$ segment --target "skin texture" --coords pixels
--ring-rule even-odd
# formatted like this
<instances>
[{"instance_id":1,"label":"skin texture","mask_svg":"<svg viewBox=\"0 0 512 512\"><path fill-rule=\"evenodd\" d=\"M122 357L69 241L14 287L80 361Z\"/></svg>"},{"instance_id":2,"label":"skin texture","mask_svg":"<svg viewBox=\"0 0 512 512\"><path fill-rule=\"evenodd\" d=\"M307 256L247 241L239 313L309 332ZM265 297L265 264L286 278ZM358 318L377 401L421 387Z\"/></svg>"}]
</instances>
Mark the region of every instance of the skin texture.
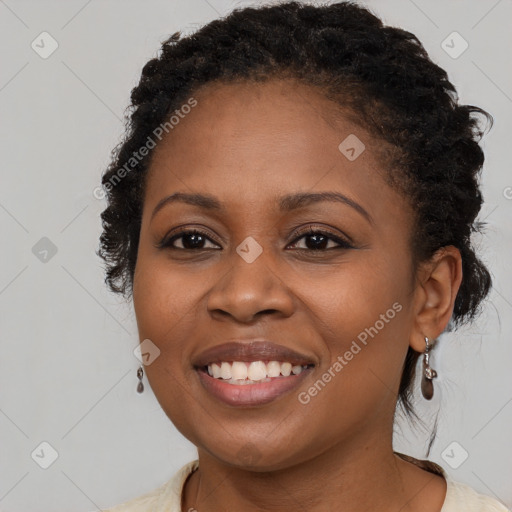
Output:
<instances>
[{"instance_id":1,"label":"skin texture","mask_svg":"<svg viewBox=\"0 0 512 512\"><path fill-rule=\"evenodd\" d=\"M384 143L371 138L365 130L340 116L340 108L314 89L285 79L271 82L210 85L194 94L199 104L161 141L153 156L145 195L133 297L140 339L149 338L162 352L145 370L160 405L182 434L198 447L200 466L185 485L183 510L213 511L228 510L328 510L440 511L446 491L445 480L398 458L392 451L393 418L403 362L409 345L423 353L425 336L436 339L448 323L461 279L460 253L450 246L415 270L410 247L413 212L407 200L385 183L379 153ZM306 390L348 350L358 334L374 324L397 302L403 307L306 406L300 403L295 391L268 404L247 408L233 408L211 397L203 388L190 361L205 349L235 339L265 338L308 355L317 365L297 392ZM347 204L323 201L289 212L280 212L275 202L280 196L300 192L340 192L367 210L372 221ZM158 201L175 192L210 194L223 203L223 211L210 211L180 202L167 205L151 218ZM174 241L176 249L154 247L172 230L179 233L178 227L206 231L204 249L181 250L183 238ZM294 232L309 226L352 241L353 248L341 248L329 238L326 248L313 251L310 237ZM366 150L354 161L349 161L337 147L351 133L365 143ZM235 250L250 235L264 250L254 262L248 264Z\"/></svg>"}]
</instances>

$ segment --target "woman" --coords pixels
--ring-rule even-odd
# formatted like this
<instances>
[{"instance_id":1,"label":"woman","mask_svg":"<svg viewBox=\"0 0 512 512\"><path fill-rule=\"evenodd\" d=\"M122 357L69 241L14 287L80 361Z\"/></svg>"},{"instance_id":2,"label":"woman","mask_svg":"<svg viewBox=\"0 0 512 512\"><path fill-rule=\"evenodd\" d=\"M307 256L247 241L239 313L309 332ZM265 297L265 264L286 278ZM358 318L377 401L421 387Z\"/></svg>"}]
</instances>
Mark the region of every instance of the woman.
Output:
<instances>
[{"instance_id":1,"label":"woman","mask_svg":"<svg viewBox=\"0 0 512 512\"><path fill-rule=\"evenodd\" d=\"M483 133L478 115L492 122L491 116L477 107L460 105L444 70L432 63L414 34L387 26L367 10L347 1L317 8L292 2L276 6L241 9L183 39L176 33L163 44L161 55L145 64L140 82L132 92L131 126L102 181L107 194L100 251L107 264L107 282L112 290L133 298L144 364L138 371L141 392L144 371L168 419L198 448L198 459L186 465L161 488L109 510L113 512L151 511L290 510L327 511L505 511L503 504L451 479L440 466L392 451L393 418L398 404L411 415L415 368L421 356L421 393L428 400L434 395L436 374L428 356L442 332L474 318L491 285L489 272L474 253L470 239L482 201L478 180L484 157L478 142Z\"/></svg>"}]
</instances>

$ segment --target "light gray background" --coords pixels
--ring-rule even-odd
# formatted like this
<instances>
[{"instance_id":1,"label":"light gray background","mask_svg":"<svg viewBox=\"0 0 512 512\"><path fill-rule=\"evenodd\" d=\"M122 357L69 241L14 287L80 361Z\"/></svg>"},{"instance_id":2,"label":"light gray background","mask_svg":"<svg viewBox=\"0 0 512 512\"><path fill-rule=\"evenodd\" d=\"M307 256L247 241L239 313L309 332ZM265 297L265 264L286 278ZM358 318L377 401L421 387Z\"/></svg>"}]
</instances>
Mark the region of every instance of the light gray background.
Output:
<instances>
[{"instance_id":1,"label":"light gray background","mask_svg":"<svg viewBox=\"0 0 512 512\"><path fill-rule=\"evenodd\" d=\"M0 139L2 148L0 202L1 249L0 288L1 331L0 412L0 509L4 511L92 511L135 497L163 483L182 465L195 457L195 448L178 433L161 410L147 383L144 395L136 394L138 360L132 355L138 339L132 308L105 290L101 262L95 255L101 230L99 216L105 204L92 195L112 149L121 138L123 113L145 62L155 55L162 40L178 29L188 32L244 3L225 0L97 0L49 1L0 0ZM495 127L485 139L486 162L483 177L486 203L480 217L488 223L487 233L480 238L484 259L493 272L495 287L480 319L472 327L442 337L432 361L439 374L433 404L419 400L419 411L428 423L441 406L439 432L430 459L442 464L454 478L512 505L512 393L510 365L512 360L511 228L512 180L509 158L512 111L512 86L510 61L512 1L374 0L365 2L388 23L416 33L436 62L447 70L464 103L478 104L495 116ZM424 458L427 436L403 423L396 429L396 450ZM30 46L43 30L49 32L60 47L44 60ZM469 43L469 48L455 60L440 45L455 30ZM42 237L48 237L58 250L43 263L32 251ZM42 469L31 456L43 462L52 451L39 444L46 440L59 455L48 469ZM441 454L453 442L447 453L458 461L467 450L469 457L455 470Z\"/></svg>"}]
</instances>

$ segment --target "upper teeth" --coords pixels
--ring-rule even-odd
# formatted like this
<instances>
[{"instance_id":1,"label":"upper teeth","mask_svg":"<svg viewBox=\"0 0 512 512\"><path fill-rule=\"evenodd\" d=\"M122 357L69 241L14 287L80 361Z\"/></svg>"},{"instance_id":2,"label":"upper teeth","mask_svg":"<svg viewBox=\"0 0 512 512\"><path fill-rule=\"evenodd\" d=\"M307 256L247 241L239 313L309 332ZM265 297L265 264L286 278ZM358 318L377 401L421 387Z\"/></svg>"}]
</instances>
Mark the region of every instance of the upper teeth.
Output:
<instances>
[{"instance_id":1,"label":"upper teeth","mask_svg":"<svg viewBox=\"0 0 512 512\"><path fill-rule=\"evenodd\" d=\"M211 377L227 380L233 379L238 380L243 380L248 379L252 381L259 381L271 377L277 377L280 375L287 377L292 373L296 375L301 373L305 366L297 365L293 366L288 362L271 361L267 363L262 361L244 362L236 361L232 363L228 362L223 362L219 364L215 363L208 365L208 372Z\"/></svg>"}]
</instances>

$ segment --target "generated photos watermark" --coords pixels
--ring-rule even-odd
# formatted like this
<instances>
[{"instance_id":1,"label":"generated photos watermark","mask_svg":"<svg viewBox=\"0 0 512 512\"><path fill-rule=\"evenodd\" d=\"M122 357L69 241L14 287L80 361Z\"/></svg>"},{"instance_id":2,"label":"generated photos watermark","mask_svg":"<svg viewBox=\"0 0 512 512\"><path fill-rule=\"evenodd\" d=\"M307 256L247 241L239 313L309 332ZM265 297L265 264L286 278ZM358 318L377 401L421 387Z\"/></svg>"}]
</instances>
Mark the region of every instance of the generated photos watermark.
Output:
<instances>
[{"instance_id":1,"label":"generated photos watermark","mask_svg":"<svg viewBox=\"0 0 512 512\"><path fill-rule=\"evenodd\" d=\"M97 186L93 191L93 196L97 199L104 199L107 193L111 191L124 177L136 168L140 161L142 161L157 144L155 137L160 142L165 134L167 134L176 127L179 123L198 103L194 97L190 97L186 103L182 105L179 109L175 110L168 120L158 126L153 130L152 135L148 136L145 143L136 151L134 151L126 163L115 172L103 186Z\"/></svg>"},{"instance_id":2,"label":"generated photos watermark","mask_svg":"<svg viewBox=\"0 0 512 512\"><path fill-rule=\"evenodd\" d=\"M353 340L349 349L345 351L343 355L339 355L334 363L322 375L316 382L305 391L298 393L298 400L301 404L305 405L309 403L313 397L317 396L333 378L340 373L343 369L362 349L361 344L366 347L369 337L373 339L396 315L404 308L400 303L396 302L385 313L380 315L379 319L371 326L366 328L357 335L357 339Z\"/></svg>"}]
</instances>

